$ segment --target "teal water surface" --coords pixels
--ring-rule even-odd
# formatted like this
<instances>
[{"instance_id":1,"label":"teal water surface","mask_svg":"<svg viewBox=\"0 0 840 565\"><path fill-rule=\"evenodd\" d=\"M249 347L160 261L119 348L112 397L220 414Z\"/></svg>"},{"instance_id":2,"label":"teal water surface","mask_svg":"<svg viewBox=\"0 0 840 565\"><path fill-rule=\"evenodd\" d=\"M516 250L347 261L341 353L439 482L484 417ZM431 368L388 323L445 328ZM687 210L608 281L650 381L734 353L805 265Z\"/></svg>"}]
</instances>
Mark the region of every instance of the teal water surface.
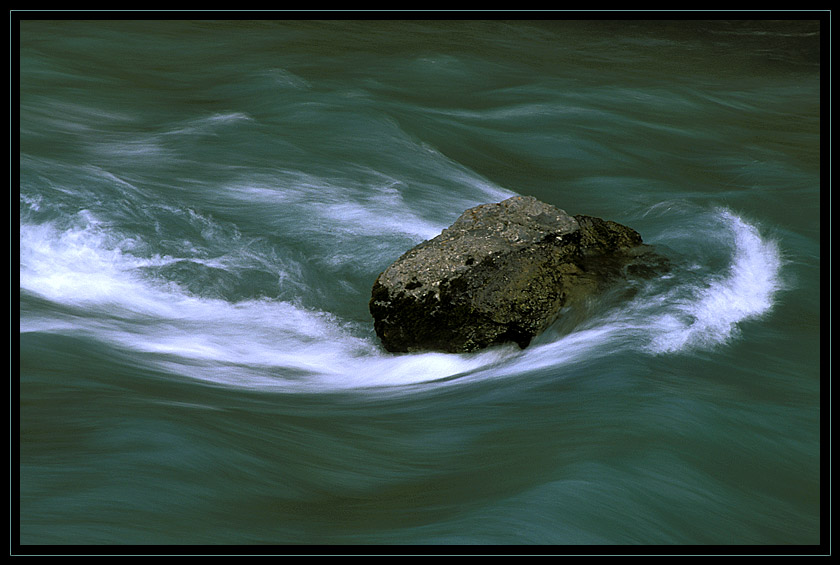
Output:
<instances>
[{"instance_id":1,"label":"teal water surface","mask_svg":"<svg viewBox=\"0 0 840 565\"><path fill-rule=\"evenodd\" d=\"M26 21L20 21L20 258L19 543L29 545L409 545L628 546L814 545L822 540L821 427L820 22L430 21ZM519 194L536 196L573 214L588 214L628 224L672 261L672 272L616 295L606 295L571 310L525 351L509 345L473 354L389 354L377 343L367 305L374 277L410 247L441 232L466 208Z\"/></svg>"}]
</instances>

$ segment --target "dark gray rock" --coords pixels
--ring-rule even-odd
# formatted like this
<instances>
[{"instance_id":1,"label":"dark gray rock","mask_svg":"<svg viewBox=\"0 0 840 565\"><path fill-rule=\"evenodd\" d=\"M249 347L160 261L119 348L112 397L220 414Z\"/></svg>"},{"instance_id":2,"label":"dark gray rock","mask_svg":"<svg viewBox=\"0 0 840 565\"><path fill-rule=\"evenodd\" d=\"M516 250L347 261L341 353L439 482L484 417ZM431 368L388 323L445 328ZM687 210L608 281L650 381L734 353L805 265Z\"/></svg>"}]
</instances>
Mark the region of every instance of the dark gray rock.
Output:
<instances>
[{"instance_id":1,"label":"dark gray rock","mask_svg":"<svg viewBox=\"0 0 840 565\"><path fill-rule=\"evenodd\" d=\"M437 351L466 352L505 342L514 342L523 348L554 321L567 302L598 292L637 261L642 240L639 234L626 226L588 216L570 216L564 211L531 197L516 196L499 203L481 205L468 210L439 235L410 249L376 278L369 306L376 332L387 350L393 352Z\"/></svg>"}]
</instances>

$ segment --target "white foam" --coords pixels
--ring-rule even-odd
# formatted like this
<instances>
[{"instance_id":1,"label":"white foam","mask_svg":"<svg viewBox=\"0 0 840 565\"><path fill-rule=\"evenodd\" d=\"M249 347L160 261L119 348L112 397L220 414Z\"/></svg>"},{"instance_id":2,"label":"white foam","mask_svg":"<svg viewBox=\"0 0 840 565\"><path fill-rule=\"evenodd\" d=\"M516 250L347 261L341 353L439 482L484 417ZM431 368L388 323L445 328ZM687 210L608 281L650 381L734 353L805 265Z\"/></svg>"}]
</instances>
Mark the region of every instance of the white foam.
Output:
<instances>
[{"instance_id":1,"label":"white foam","mask_svg":"<svg viewBox=\"0 0 840 565\"><path fill-rule=\"evenodd\" d=\"M395 355L385 353L367 329L350 326L331 314L276 300L229 301L192 296L175 285L160 284L142 276L139 268L175 260L169 257L142 258L131 254L136 242L116 237L88 213L80 227L62 229L49 225L21 225L20 288L67 308L21 316L20 332L39 331L85 335L141 356L144 362L190 377L227 386L294 391L312 391L393 387L435 382L445 385L470 382L476 379L501 378L547 367L568 365L630 349L665 354L715 347L737 336L739 323L770 311L779 285L781 258L776 243L762 237L756 227L724 209L716 215L729 244L732 258L725 272L699 278L676 276L664 292L643 295L620 307L600 314L569 334L537 342L523 352L514 346L494 348L480 353L459 355L438 353Z\"/></svg>"},{"instance_id":2,"label":"white foam","mask_svg":"<svg viewBox=\"0 0 840 565\"><path fill-rule=\"evenodd\" d=\"M738 334L740 322L761 316L772 308L776 292L780 289L781 254L775 241L763 238L756 227L728 210L718 210L718 217L729 232L734 252L727 272L689 289L689 297L679 298L668 304L670 297L666 296L661 299L666 304L665 312L653 318L653 333L650 349L656 352L674 352L687 349L712 347L729 341ZM671 294L686 294L686 288L677 288Z\"/></svg>"},{"instance_id":3,"label":"white foam","mask_svg":"<svg viewBox=\"0 0 840 565\"><path fill-rule=\"evenodd\" d=\"M20 225L20 288L63 307L53 312L21 315L20 333L36 331L88 336L146 357L147 362L195 378L232 386L293 390L312 390L397 385L430 381L473 369L482 363L473 357L436 354L394 356L383 353L374 341L356 336L332 315L283 301L251 300L233 303L224 300L200 298L183 292L177 285L159 285L141 276L139 268L178 260L170 257L147 259L131 255L132 242L116 238L89 214L86 225L62 230L52 225Z\"/></svg>"},{"instance_id":4,"label":"white foam","mask_svg":"<svg viewBox=\"0 0 840 565\"><path fill-rule=\"evenodd\" d=\"M414 212L403 200L398 181L386 178L381 179L375 184L356 186L349 182L344 183L300 172L286 171L281 175L270 178L251 177L226 188L231 196L244 199L251 205L256 201L276 206L281 206L290 223L300 222L300 229L311 229L346 236L367 236L389 234L403 234L419 242L439 234L446 225L442 222L435 222L424 219Z\"/></svg>"},{"instance_id":5,"label":"white foam","mask_svg":"<svg viewBox=\"0 0 840 565\"><path fill-rule=\"evenodd\" d=\"M129 238L118 242L109 241L109 235L89 213L86 226L60 230L49 224L38 225L20 224L20 288L58 303L79 306L113 305L138 310L161 311L159 296L149 292L130 274L133 268L153 264L155 260L144 260L136 258L124 251L134 243Z\"/></svg>"}]
</instances>

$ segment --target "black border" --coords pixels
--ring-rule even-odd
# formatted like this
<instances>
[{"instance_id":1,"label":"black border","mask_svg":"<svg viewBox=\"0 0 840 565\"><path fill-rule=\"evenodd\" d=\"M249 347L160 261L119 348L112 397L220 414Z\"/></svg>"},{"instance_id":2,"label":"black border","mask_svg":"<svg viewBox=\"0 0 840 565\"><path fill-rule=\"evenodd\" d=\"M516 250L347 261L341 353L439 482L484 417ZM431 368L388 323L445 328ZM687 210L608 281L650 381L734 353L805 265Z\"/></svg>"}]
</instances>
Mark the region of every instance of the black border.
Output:
<instances>
[{"instance_id":1,"label":"black border","mask_svg":"<svg viewBox=\"0 0 840 565\"><path fill-rule=\"evenodd\" d=\"M767 546L763 545L707 546L690 545L674 546L571 546L535 545L517 546L495 545L480 546L346 545L313 546L305 545L249 546L137 545L20 545L19 540L19 460L15 442L20 436L15 398L19 399L19 380L12 372L16 355L10 344L10 524L9 557L46 556L288 556L292 557L353 556L577 556L587 557L634 556L682 557L687 556L748 556L831 557L831 450L830 345L821 349L829 362L822 365L823 394L821 399L822 421L821 485L824 503L821 507L820 544L811 546ZM671 21L704 20L819 20L821 24L821 100L829 102L827 112L823 112L821 137L827 150L821 153L822 186L821 204L830 224L831 120L830 104L831 86L831 10L826 10L534 10L397 10L349 9L338 10L10 10L10 211L13 204L11 190L19 162L11 152L18 145L19 105L12 104L19 99L19 52L20 22L27 20L110 20L133 19L166 20L350 19L433 20L448 19L483 20L667 20ZM10 342L13 328L11 314L14 310L10 274ZM821 292L830 282L830 269L823 273ZM826 330L824 337L831 338L829 315ZM827 238L830 252L830 229ZM12 228L10 224L10 258Z\"/></svg>"}]
</instances>

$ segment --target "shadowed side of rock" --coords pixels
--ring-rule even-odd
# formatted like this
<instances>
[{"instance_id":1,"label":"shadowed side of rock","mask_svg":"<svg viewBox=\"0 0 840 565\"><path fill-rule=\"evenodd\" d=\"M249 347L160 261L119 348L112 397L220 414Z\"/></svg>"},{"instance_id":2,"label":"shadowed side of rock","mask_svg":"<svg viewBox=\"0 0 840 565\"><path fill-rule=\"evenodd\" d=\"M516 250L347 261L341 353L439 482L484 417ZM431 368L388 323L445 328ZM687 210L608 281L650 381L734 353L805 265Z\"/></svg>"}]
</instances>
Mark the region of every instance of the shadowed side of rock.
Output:
<instances>
[{"instance_id":1,"label":"shadowed side of rock","mask_svg":"<svg viewBox=\"0 0 840 565\"><path fill-rule=\"evenodd\" d=\"M587 216L570 216L564 211L531 197L514 197L497 204L486 204L469 209L439 235L409 250L378 276L373 286L370 307L375 330L387 350L394 352L434 351L467 352L506 342L514 342L523 348L552 323L568 300L596 292L605 281L619 273L624 264L623 253L642 244L640 235L628 227Z\"/></svg>"}]
</instances>

